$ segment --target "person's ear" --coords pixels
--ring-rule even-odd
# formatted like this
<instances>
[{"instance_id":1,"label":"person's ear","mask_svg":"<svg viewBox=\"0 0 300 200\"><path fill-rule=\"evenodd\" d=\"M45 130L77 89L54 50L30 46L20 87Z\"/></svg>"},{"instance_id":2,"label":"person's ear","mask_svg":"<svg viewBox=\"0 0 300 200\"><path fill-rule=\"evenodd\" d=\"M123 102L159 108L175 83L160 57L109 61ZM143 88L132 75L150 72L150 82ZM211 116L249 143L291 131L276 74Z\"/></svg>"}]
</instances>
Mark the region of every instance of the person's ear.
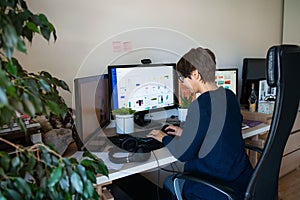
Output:
<instances>
[{"instance_id":1,"label":"person's ear","mask_svg":"<svg viewBox=\"0 0 300 200\"><path fill-rule=\"evenodd\" d=\"M193 70L192 77L193 75L195 79L199 81L203 80L202 79L202 78L201 74L197 71L199 70L195 70L194 72Z\"/></svg>"},{"instance_id":2,"label":"person's ear","mask_svg":"<svg viewBox=\"0 0 300 200\"><path fill-rule=\"evenodd\" d=\"M202 77L200 73L198 71L198 76L197 80L201 81L202 79Z\"/></svg>"},{"instance_id":3,"label":"person's ear","mask_svg":"<svg viewBox=\"0 0 300 200\"><path fill-rule=\"evenodd\" d=\"M193 77L196 81L198 79L199 75L198 70L194 70L191 75L191 77Z\"/></svg>"}]
</instances>

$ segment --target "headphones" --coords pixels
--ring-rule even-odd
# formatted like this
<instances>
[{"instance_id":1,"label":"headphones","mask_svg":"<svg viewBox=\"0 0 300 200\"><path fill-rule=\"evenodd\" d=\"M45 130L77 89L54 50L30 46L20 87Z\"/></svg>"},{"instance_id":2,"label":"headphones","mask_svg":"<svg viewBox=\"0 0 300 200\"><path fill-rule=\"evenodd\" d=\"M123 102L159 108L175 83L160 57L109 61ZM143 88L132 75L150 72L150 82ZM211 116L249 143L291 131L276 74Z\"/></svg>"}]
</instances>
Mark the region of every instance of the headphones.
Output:
<instances>
[{"instance_id":1,"label":"headphones","mask_svg":"<svg viewBox=\"0 0 300 200\"><path fill-rule=\"evenodd\" d=\"M113 147L109 149L109 160L114 163L120 164L121 163L139 162L143 162L149 159L151 155L152 154L148 151L147 151L144 145L140 144L138 140L132 137L128 137L128 138L121 140L119 144L117 146L119 147ZM126 153L127 151L128 155L123 157L115 156L115 154L120 153Z\"/></svg>"}]
</instances>

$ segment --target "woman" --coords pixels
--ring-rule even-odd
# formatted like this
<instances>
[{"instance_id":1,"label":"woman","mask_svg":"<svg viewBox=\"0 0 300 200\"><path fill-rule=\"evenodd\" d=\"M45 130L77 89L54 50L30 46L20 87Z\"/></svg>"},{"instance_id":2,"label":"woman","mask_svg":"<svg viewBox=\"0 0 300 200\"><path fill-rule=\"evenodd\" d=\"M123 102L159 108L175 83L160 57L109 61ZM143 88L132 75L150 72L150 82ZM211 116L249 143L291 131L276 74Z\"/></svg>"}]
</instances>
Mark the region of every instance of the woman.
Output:
<instances>
[{"instance_id":1,"label":"woman","mask_svg":"<svg viewBox=\"0 0 300 200\"><path fill-rule=\"evenodd\" d=\"M179 60L176 66L179 80L193 92L201 94L196 100L192 102L189 108L185 124L183 128L170 125L166 128L167 134L159 130L152 130L147 137L151 137L163 143L178 160L185 162L184 171L199 176L203 175L215 178L233 188L237 195L238 199L242 199L253 170L244 148L244 141L242 137L241 129L242 117L236 95L230 90L219 87L215 84L215 75L216 65L214 55L210 50L199 47L188 52ZM211 188L199 183L189 181L185 181L182 187L184 199L227 199L224 195ZM174 191L171 176L165 180L164 186L174 195Z\"/></svg>"}]
</instances>

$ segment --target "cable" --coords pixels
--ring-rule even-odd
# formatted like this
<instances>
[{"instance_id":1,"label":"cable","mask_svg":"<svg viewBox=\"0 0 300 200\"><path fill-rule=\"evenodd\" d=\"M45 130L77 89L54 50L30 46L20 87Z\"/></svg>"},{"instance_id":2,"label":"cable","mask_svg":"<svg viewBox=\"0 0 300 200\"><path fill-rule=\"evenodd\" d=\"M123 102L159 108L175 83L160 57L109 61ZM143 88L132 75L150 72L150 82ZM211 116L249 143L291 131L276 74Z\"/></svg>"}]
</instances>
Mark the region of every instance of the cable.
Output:
<instances>
[{"instance_id":1,"label":"cable","mask_svg":"<svg viewBox=\"0 0 300 200\"><path fill-rule=\"evenodd\" d=\"M157 190L157 199L160 200L159 186L160 178L160 170L172 173L173 174L181 174L185 175L186 174L190 174L186 172L178 171L180 170L176 163L170 163L171 168L172 168L171 170L161 167L160 166L159 161L154 151L151 151L157 163L157 169L158 167L157 174L157 185L156 183L157 187L156 186ZM175 168L174 167L175 164ZM176 168L176 170L174 169Z\"/></svg>"},{"instance_id":2,"label":"cable","mask_svg":"<svg viewBox=\"0 0 300 200\"><path fill-rule=\"evenodd\" d=\"M157 184L156 189L157 195L157 199L160 200L159 189L160 175L160 170L157 170L157 182L156 186ZM157 163L158 169L159 167L159 162L157 157L154 152L155 151L151 151Z\"/></svg>"},{"instance_id":3,"label":"cable","mask_svg":"<svg viewBox=\"0 0 300 200\"><path fill-rule=\"evenodd\" d=\"M159 188L160 176L160 170L158 170L157 177L157 185L156 189L157 193L157 199L160 200Z\"/></svg>"}]
</instances>

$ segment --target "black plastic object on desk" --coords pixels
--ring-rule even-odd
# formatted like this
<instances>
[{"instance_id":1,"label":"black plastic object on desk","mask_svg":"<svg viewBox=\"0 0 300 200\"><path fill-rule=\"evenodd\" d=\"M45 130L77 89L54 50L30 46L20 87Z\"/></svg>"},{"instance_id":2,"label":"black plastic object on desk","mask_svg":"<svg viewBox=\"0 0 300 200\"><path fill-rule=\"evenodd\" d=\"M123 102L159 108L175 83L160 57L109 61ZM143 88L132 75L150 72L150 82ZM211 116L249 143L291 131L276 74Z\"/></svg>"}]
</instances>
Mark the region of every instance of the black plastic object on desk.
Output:
<instances>
[{"instance_id":1,"label":"black plastic object on desk","mask_svg":"<svg viewBox=\"0 0 300 200\"><path fill-rule=\"evenodd\" d=\"M107 138L113 143L113 144L122 149L129 152L135 152L137 148L143 148L144 153L145 152L149 152L163 147L165 146L160 142L152 138L144 137L138 137L126 134L121 134L123 135L112 136Z\"/></svg>"}]
</instances>

